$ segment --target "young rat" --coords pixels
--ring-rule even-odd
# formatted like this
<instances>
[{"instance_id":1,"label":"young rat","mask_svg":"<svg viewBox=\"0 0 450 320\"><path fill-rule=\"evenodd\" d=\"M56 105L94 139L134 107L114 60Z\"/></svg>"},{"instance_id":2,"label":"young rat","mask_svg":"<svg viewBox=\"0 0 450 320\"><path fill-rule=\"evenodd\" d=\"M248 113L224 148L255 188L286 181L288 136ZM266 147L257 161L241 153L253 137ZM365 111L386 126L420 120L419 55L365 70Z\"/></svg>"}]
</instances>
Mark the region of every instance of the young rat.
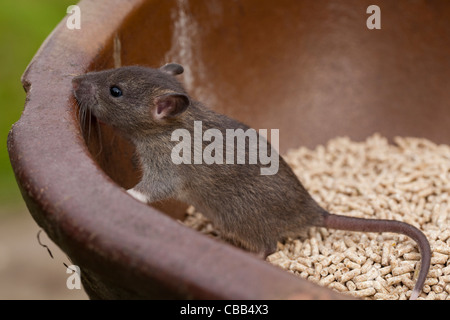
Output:
<instances>
[{"instance_id":1,"label":"young rat","mask_svg":"<svg viewBox=\"0 0 450 320\"><path fill-rule=\"evenodd\" d=\"M296 238L311 226L354 231L373 232L393 232L407 235L418 243L422 256L421 269L411 299L417 298L422 288L430 266L431 252L427 239L423 233L411 225L399 221L354 218L331 214L319 206L308 193L286 162L277 154L279 165L277 174L262 175L260 170L264 165L259 161L255 164L175 164L171 157L172 151L177 142L172 141L172 133L179 128L194 133L194 121L201 121L204 130L217 129L225 135L228 129L250 129L246 125L206 108L200 103L192 100L175 77L183 72L183 66L172 63L157 69L135 66L90 73L75 77L72 82L74 94L81 109L89 109L97 119L114 127L135 145L142 170L142 180L132 189L127 191L142 202L154 202L169 198L175 198L193 205L218 227L224 237L233 243L250 251L267 255L275 251L277 242L289 237ZM250 148L246 146L246 157L250 156ZM208 145L202 140L203 149ZM224 154L228 151L224 145ZM191 150L191 157L196 150Z\"/></svg>"}]
</instances>

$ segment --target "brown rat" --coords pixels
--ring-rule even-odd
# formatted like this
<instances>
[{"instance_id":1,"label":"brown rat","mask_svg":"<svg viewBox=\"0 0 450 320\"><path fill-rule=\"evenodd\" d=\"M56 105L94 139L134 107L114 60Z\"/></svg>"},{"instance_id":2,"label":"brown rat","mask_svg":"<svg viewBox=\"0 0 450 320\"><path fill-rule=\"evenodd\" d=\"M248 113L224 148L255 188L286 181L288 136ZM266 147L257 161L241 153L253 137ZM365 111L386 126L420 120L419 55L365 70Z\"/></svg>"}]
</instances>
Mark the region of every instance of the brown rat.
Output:
<instances>
[{"instance_id":1,"label":"brown rat","mask_svg":"<svg viewBox=\"0 0 450 320\"><path fill-rule=\"evenodd\" d=\"M277 153L278 173L270 175L261 175L261 168L265 166L259 161L255 164L175 164L171 157L172 151L177 142L172 141L172 133L178 129L184 129L193 134L195 121L201 121L203 130L216 129L225 135L228 129L251 129L247 126L226 116L215 112L192 100L175 77L183 72L182 65L168 64L158 69L134 66L89 73L74 78L72 82L75 96L81 109L89 109L96 118L114 127L133 143L142 169L142 179L133 189L127 190L131 195L144 202L154 202L169 198L175 198L193 205L216 225L229 241L253 252L267 254L275 252L277 241L301 236L306 229L313 226L344 230L368 232L393 232L407 235L418 243L422 256L421 269L411 299L416 299L421 291L430 266L431 252L427 239L421 231L406 223L389 220L365 219L334 215L321 208L308 193L285 161ZM249 158L250 149L246 146L245 155ZM209 144L202 140L202 149ZM191 150L191 157L196 152ZM223 151L227 152L225 145Z\"/></svg>"}]
</instances>

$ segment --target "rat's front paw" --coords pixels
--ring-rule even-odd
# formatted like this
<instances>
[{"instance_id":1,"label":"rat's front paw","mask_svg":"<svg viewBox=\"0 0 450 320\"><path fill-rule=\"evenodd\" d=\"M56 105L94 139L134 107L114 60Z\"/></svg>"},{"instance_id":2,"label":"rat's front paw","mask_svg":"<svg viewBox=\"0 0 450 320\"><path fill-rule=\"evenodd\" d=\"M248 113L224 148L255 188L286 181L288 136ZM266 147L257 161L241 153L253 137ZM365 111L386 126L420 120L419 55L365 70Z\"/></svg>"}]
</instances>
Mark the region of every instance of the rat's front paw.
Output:
<instances>
[{"instance_id":1,"label":"rat's front paw","mask_svg":"<svg viewBox=\"0 0 450 320\"><path fill-rule=\"evenodd\" d=\"M142 193L134 189L128 189L127 192L133 197L139 201L140 201L147 204L149 201L148 197Z\"/></svg>"}]
</instances>

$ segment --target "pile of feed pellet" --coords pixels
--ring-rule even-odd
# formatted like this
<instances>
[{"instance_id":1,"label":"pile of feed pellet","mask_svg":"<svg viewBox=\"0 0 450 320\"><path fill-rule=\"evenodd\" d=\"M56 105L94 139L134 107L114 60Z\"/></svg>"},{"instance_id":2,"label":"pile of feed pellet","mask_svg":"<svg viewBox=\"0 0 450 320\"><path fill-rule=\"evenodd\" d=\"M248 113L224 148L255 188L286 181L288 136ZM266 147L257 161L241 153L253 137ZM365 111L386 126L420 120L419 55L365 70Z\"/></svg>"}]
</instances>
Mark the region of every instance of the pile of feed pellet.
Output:
<instances>
[{"instance_id":1,"label":"pile of feed pellet","mask_svg":"<svg viewBox=\"0 0 450 320\"><path fill-rule=\"evenodd\" d=\"M305 187L322 207L333 213L349 216L399 220L413 225L423 231L429 240L432 251L431 268L419 299L443 300L450 299L450 157L450 145L437 145L426 139L396 137L392 145L382 136L376 134L361 142L354 142L347 138L336 138L313 150L302 147L288 152L284 157ZM282 244L278 243L278 251L267 257L267 261L301 277L346 294L368 299L409 299L420 267L420 255L416 243L406 236L392 233L366 233L312 228L307 239L290 239ZM215 236L221 236L208 221L191 206L184 223L204 233Z\"/></svg>"}]
</instances>

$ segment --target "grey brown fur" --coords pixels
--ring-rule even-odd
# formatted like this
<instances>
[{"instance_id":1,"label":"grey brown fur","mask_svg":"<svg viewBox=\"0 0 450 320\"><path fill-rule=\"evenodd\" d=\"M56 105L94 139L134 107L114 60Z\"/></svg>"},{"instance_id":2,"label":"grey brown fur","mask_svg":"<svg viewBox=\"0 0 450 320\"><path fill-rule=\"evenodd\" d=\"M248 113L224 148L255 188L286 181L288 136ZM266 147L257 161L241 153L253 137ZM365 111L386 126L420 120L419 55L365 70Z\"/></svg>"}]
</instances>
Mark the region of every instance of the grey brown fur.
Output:
<instances>
[{"instance_id":1,"label":"grey brown fur","mask_svg":"<svg viewBox=\"0 0 450 320\"><path fill-rule=\"evenodd\" d=\"M193 134L194 121L202 121L204 131L210 128L220 129L225 137L225 129L249 129L246 125L224 115L215 112L192 100L174 76L183 72L183 68L176 64L169 64L158 69L134 66L86 74L73 79L74 93L81 108L87 108L100 120L116 128L135 145L142 170L142 180L132 189L143 195L150 202L173 198L192 204L215 224L229 241L248 250L266 255L276 250L276 243L290 237L294 238L303 234L306 229L312 226L372 232L390 231L406 234L418 242L422 255L422 270L415 288L414 298L419 294L428 271L431 254L427 239L419 230L405 223L380 220L346 218L330 214L319 206L306 191L291 169L279 155L279 171L274 175L260 175L261 164L211 164L173 164L171 157L172 148L178 143L171 141L172 132L176 129L185 128ZM123 96L113 97L110 91L112 87L120 88Z\"/></svg>"}]
</instances>

